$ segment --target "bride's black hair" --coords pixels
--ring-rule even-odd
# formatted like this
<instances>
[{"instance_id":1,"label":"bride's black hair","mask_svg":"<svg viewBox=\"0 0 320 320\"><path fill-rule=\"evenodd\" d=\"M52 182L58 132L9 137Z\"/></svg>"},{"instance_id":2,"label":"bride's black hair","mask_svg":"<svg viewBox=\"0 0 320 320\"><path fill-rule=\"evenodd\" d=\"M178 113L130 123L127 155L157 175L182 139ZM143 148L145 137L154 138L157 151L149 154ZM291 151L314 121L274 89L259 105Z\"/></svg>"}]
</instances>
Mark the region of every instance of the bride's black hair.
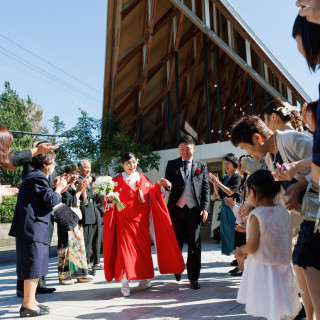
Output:
<instances>
[{"instance_id":1,"label":"bride's black hair","mask_svg":"<svg viewBox=\"0 0 320 320\"><path fill-rule=\"evenodd\" d=\"M122 154L121 159L121 163L123 164L133 158L137 159L135 154L131 152L126 152Z\"/></svg>"}]
</instances>

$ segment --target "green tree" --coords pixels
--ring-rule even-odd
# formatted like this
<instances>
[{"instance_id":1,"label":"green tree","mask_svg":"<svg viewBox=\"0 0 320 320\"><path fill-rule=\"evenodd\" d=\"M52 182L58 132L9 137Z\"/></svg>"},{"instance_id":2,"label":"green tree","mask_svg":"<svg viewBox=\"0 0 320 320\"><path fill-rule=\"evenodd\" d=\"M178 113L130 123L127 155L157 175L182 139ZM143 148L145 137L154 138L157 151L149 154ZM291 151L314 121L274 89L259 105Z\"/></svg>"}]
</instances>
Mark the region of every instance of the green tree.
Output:
<instances>
[{"instance_id":1,"label":"green tree","mask_svg":"<svg viewBox=\"0 0 320 320\"><path fill-rule=\"evenodd\" d=\"M81 111L81 114L76 125L69 130L64 130L65 126L63 122L56 116L50 121L53 123L54 133L65 137L52 140L53 143L57 143L60 147L56 151L57 157L56 161L58 166L58 172L61 173L65 165L72 163L76 163L82 159L87 159L91 161L92 167L92 172L96 172L102 174L107 174L109 166L113 168L116 173L122 170L119 160L123 152L128 151L134 152L140 160L139 167L144 171L152 169L159 169L160 154L152 152L150 146L138 144L134 142L133 138L123 133L120 123L110 113L106 119L101 120L90 117L85 111Z\"/></svg>"},{"instance_id":2,"label":"green tree","mask_svg":"<svg viewBox=\"0 0 320 320\"><path fill-rule=\"evenodd\" d=\"M27 101L20 98L15 90L12 89L9 82L5 82L4 86L5 90L0 94L0 108L1 124L10 130L32 132L34 128L41 128L40 124L42 117L42 112L40 108L34 105L29 96ZM38 138L34 136L13 133L14 138L11 147L11 152L19 151L32 148L34 143ZM1 184L10 184L17 187L21 182L21 178L22 168L17 168L16 170L12 171L0 169L0 174Z\"/></svg>"}]
</instances>

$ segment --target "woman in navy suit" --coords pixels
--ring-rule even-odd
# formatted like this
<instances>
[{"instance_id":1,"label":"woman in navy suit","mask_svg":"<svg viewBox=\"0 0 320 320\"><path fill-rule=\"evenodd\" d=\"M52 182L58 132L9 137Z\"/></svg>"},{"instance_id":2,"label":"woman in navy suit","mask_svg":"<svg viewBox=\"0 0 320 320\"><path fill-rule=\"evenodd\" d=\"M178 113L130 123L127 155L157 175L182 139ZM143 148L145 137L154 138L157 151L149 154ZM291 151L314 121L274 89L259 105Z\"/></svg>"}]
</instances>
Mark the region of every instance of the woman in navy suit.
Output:
<instances>
[{"instance_id":1,"label":"woman in navy suit","mask_svg":"<svg viewBox=\"0 0 320 320\"><path fill-rule=\"evenodd\" d=\"M53 172L55 164L55 155L52 151L46 154L42 154L38 155L32 159L32 166L35 168L27 174L20 187L16 207L12 224L9 235L17 238L16 239L17 269L17 276L19 280L24 280L24 298L23 303L20 309L20 317L41 316L49 313L49 308L40 304L36 301L35 296L37 285L40 278L48 273L49 245L50 232L49 228L52 211L54 206L61 202L61 192L65 188L67 183L64 178L58 179L55 192L51 187L47 177Z\"/></svg>"}]
</instances>

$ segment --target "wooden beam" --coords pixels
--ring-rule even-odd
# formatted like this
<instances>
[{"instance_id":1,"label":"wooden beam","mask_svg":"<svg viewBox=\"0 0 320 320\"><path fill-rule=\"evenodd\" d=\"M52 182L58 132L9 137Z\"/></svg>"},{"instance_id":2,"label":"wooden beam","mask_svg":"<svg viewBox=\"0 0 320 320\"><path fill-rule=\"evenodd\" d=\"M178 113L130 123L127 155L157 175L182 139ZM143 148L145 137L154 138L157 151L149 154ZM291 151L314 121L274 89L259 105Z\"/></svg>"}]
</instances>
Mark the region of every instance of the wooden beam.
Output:
<instances>
[{"instance_id":1,"label":"wooden beam","mask_svg":"<svg viewBox=\"0 0 320 320\"><path fill-rule=\"evenodd\" d=\"M140 92L139 110L139 114L142 114L142 112L144 105L145 87L146 89L147 82L148 76L147 78L150 59L152 42L152 37L154 25L155 16L156 14L157 0L152 0L152 5L150 18L150 22L147 27L150 34L151 34L148 39L147 43L146 54L142 72L143 72L142 75L144 78L143 82L141 83Z\"/></svg>"},{"instance_id":2,"label":"wooden beam","mask_svg":"<svg viewBox=\"0 0 320 320\"><path fill-rule=\"evenodd\" d=\"M116 76L116 63L118 59L119 51L120 40L121 26L121 17L120 12L122 5L122 0L116 0L117 5L115 7L115 20L114 35L113 39L114 39L113 47L112 62L112 78L113 80L111 84L111 88L110 103L111 109L113 109L113 102L115 91L115 86L117 77Z\"/></svg>"},{"instance_id":3,"label":"wooden beam","mask_svg":"<svg viewBox=\"0 0 320 320\"><path fill-rule=\"evenodd\" d=\"M121 15L123 20L141 1L142 0L130 0L123 4L122 6Z\"/></svg>"},{"instance_id":4,"label":"wooden beam","mask_svg":"<svg viewBox=\"0 0 320 320\"><path fill-rule=\"evenodd\" d=\"M184 17L183 13L181 12L180 11L179 17L178 28L177 32L176 41L174 45L174 52L176 52L178 50L180 42L181 37L182 25ZM174 54L171 59L170 65L169 78L168 84L167 86L167 90L171 90L171 86L173 74L175 63L175 61Z\"/></svg>"},{"instance_id":5,"label":"wooden beam","mask_svg":"<svg viewBox=\"0 0 320 320\"><path fill-rule=\"evenodd\" d=\"M166 24L170 21L172 21L173 18L179 14L179 10L174 6L171 6L171 8L165 12L165 14L159 19L157 23L154 24L153 34L154 34L158 31Z\"/></svg>"},{"instance_id":6,"label":"wooden beam","mask_svg":"<svg viewBox=\"0 0 320 320\"><path fill-rule=\"evenodd\" d=\"M119 53L119 58L117 64L117 73L119 73L132 59L138 52L140 52L143 47L147 41L150 36L150 34L148 33L146 33L137 41L120 54Z\"/></svg>"},{"instance_id":7,"label":"wooden beam","mask_svg":"<svg viewBox=\"0 0 320 320\"><path fill-rule=\"evenodd\" d=\"M135 89L135 88L139 86L139 85L143 80L143 79L141 76L140 78L128 87L117 96L114 100L114 104L116 104L118 102L130 92Z\"/></svg>"},{"instance_id":8,"label":"wooden beam","mask_svg":"<svg viewBox=\"0 0 320 320\"><path fill-rule=\"evenodd\" d=\"M138 95L139 91L138 85L137 87L135 87L125 99L117 106L115 106L114 111L115 115L119 115L124 111L125 111L127 106L131 101L133 99ZM133 118L136 119L136 118L137 117Z\"/></svg>"}]
</instances>

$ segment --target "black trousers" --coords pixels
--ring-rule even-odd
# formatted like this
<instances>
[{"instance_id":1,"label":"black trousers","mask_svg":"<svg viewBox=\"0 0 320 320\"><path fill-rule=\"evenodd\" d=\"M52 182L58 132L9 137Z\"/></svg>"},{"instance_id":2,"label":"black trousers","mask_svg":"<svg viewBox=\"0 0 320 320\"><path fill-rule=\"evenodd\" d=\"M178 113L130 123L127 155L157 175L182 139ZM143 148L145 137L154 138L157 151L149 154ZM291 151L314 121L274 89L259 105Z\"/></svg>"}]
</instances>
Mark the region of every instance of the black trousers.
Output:
<instances>
[{"instance_id":1,"label":"black trousers","mask_svg":"<svg viewBox=\"0 0 320 320\"><path fill-rule=\"evenodd\" d=\"M181 250L186 239L188 246L187 271L189 280L198 280L200 275L201 263L201 234L200 234L202 222L202 218L199 211L196 207L189 209L186 205L182 209L176 205L170 212L171 219L178 243Z\"/></svg>"},{"instance_id":2,"label":"black trousers","mask_svg":"<svg viewBox=\"0 0 320 320\"><path fill-rule=\"evenodd\" d=\"M17 283L16 290L23 292L24 292L24 280L18 280L17 278ZM45 277L40 277L39 280L38 284L37 289L40 288L45 288L46 286L46 282ZM50 235L50 244L52 239L54 230L54 223L51 219L49 227Z\"/></svg>"},{"instance_id":3,"label":"black trousers","mask_svg":"<svg viewBox=\"0 0 320 320\"><path fill-rule=\"evenodd\" d=\"M88 265L90 262L90 252L92 244L94 232L95 229L93 224L84 224L83 227L83 232L85 245L87 261Z\"/></svg>"},{"instance_id":4,"label":"black trousers","mask_svg":"<svg viewBox=\"0 0 320 320\"><path fill-rule=\"evenodd\" d=\"M93 228L92 249L93 254L92 256L92 260L93 264L100 264L101 243L102 239L102 219L99 213L97 216L96 224L92 226L94 227Z\"/></svg>"}]
</instances>

